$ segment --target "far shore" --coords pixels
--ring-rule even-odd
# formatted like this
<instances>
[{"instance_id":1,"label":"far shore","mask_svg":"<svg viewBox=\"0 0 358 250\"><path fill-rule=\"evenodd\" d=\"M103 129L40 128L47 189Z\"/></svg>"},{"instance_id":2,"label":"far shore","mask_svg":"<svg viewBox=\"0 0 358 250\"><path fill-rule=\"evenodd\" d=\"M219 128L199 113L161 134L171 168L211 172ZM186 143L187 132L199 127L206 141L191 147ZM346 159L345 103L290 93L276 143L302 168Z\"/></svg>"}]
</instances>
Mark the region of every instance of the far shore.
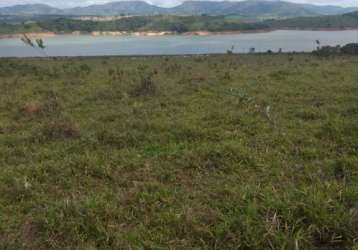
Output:
<instances>
[{"instance_id":1,"label":"far shore","mask_svg":"<svg viewBox=\"0 0 358 250\"><path fill-rule=\"evenodd\" d=\"M5 39L20 38L25 34L29 37L32 38L38 38L53 37L57 35L56 33L52 32L29 32L31 33L23 33L5 34L0 34L0 39Z\"/></svg>"},{"instance_id":2,"label":"far shore","mask_svg":"<svg viewBox=\"0 0 358 250\"><path fill-rule=\"evenodd\" d=\"M24 34L31 38L43 38L59 36L74 35L89 35L94 37L109 36L130 36L147 37L168 36L172 35L191 36L198 36L221 35L244 34L266 33L280 30L289 31L341 31L358 30L358 28L330 28L308 29L279 28L281 29L267 29L257 30L235 31L223 31L219 32L201 31L194 31L190 32L180 33L169 31L140 31L136 32L114 31L96 31L89 33L82 32L78 31L74 31L70 33L39 32L20 33L6 34L0 34L0 39L8 39L21 38Z\"/></svg>"}]
</instances>

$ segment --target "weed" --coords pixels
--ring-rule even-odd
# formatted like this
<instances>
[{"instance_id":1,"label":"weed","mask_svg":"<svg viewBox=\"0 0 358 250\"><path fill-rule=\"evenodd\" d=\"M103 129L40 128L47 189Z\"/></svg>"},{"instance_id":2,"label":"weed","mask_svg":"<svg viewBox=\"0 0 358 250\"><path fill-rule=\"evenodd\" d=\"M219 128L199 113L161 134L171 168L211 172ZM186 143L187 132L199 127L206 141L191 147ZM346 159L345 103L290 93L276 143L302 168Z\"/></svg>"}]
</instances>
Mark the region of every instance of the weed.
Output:
<instances>
[{"instance_id":1,"label":"weed","mask_svg":"<svg viewBox=\"0 0 358 250\"><path fill-rule=\"evenodd\" d=\"M140 82L140 84L134 88L131 92L132 97L148 96L152 96L156 94L157 92L157 88L155 83L154 82L153 78L153 74L147 74L149 75L142 76Z\"/></svg>"},{"instance_id":2,"label":"weed","mask_svg":"<svg viewBox=\"0 0 358 250\"><path fill-rule=\"evenodd\" d=\"M42 141L44 142L49 141L60 140L75 139L80 137L80 132L78 126L69 120L65 119L61 120L60 119L58 120L51 120L44 123L41 127L39 131L35 134L34 139L36 141Z\"/></svg>"}]
</instances>

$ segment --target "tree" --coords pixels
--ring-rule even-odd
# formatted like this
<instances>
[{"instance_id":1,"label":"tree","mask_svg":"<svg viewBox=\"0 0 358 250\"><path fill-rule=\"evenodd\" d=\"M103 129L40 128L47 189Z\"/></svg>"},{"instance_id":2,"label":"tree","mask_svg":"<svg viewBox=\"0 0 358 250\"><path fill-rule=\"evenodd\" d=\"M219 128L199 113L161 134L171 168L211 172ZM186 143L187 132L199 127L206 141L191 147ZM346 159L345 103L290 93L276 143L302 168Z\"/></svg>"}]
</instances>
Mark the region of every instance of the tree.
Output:
<instances>
[{"instance_id":1,"label":"tree","mask_svg":"<svg viewBox=\"0 0 358 250\"><path fill-rule=\"evenodd\" d=\"M25 43L27 45L33 48L37 51L38 51L44 55L44 56L48 56L45 50L46 46L45 47L44 43L42 39L37 39L35 40L36 44L31 40L31 38L24 33L21 38L21 41Z\"/></svg>"},{"instance_id":2,"label":"tree","mask_svg":"<svg viewBox=\"0 0 358 250\"><path fill-rule=\"evenodd\" d=\"M35 46L31 39L25 34L23 34L22 38L21 36L21 41L22 41L27 45L34 48Z\"/></svg>"},{"instance_id":3,"label":"tree","mask_svg":"<svg viewBox=\"0 0 358 250\"><path fill-rule=\"evenodd\" d=\"M317 50L321 49L320 48L321 43L320 40L316 40Z\"/></svg>"},{"instance_id":4,"label":"tree","mask_svg":"<svg viewBox=\"0 0 358 250\"><path fill-rule=\"evenodd\" d=\"M39 48L41 48L43 50L46 48L42 39L36 39L36 42Z\"/></svg>"}]
</instances>

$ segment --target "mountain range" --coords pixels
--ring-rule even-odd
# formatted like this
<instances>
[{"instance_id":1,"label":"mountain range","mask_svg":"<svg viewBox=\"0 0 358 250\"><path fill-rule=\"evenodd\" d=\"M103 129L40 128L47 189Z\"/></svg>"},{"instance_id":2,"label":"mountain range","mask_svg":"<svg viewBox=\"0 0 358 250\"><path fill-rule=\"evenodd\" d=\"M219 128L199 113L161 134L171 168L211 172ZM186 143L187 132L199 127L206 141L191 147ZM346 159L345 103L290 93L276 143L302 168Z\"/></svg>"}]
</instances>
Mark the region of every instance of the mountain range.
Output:
<instances>
[{"instance_id":1,"label":"mountain range","mask_svg":"<svg viewBox=\"0 0 358 250\"><path fill-rule=\"evenodd\" d=\"M308 16L331 15L342 14L357 11L358 7L347 8L336 6L322 6L307 4L300 4L273 0L269 1L265 0L249 0L245 1L237 2L224 1L220 2L206 1L187 1L178 6L170 8L165 8L149 4L143 1L127 1L115 2L104 4L92 5L85 7L78 7L65 9L61 9L42 4L34 4L18 5L0 8L0 15L16 15L20 16L29 15L72 15L79 16L90 15L103 16L126 15L215 15L251 17L287 17Z\"/></svg>"}]
</instances>

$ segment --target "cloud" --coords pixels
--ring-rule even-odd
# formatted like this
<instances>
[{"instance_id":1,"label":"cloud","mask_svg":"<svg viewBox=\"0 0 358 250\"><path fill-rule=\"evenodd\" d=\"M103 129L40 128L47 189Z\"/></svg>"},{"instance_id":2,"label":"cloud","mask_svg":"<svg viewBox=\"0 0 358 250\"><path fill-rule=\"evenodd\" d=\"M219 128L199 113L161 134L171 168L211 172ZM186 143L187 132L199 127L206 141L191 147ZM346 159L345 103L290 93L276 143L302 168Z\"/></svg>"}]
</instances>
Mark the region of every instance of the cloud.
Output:
<instances>
[{"instance_id":1,"label":"cloud","mask_svg":"<svg viewBox=\"0 0 358 250\"><path fill-rule=\"evenodd\" d=\"M78 6L86 6L94 4L101 4L109 2L113 2L113 0L72 0L0 0L0 6L8 6L20 4L25 4L40 3L47 4L52 6L64 8ZM352 6L358 6L358 0L287 0L287 1L299 3L304 3L324 5L329 5ZM168 7L178 5L185 0L147 0L149 3L160 6ZM241 1L237 0L235 1ZM214 1L216 0L211 0Z\"/></svg>"}]
</instances>

